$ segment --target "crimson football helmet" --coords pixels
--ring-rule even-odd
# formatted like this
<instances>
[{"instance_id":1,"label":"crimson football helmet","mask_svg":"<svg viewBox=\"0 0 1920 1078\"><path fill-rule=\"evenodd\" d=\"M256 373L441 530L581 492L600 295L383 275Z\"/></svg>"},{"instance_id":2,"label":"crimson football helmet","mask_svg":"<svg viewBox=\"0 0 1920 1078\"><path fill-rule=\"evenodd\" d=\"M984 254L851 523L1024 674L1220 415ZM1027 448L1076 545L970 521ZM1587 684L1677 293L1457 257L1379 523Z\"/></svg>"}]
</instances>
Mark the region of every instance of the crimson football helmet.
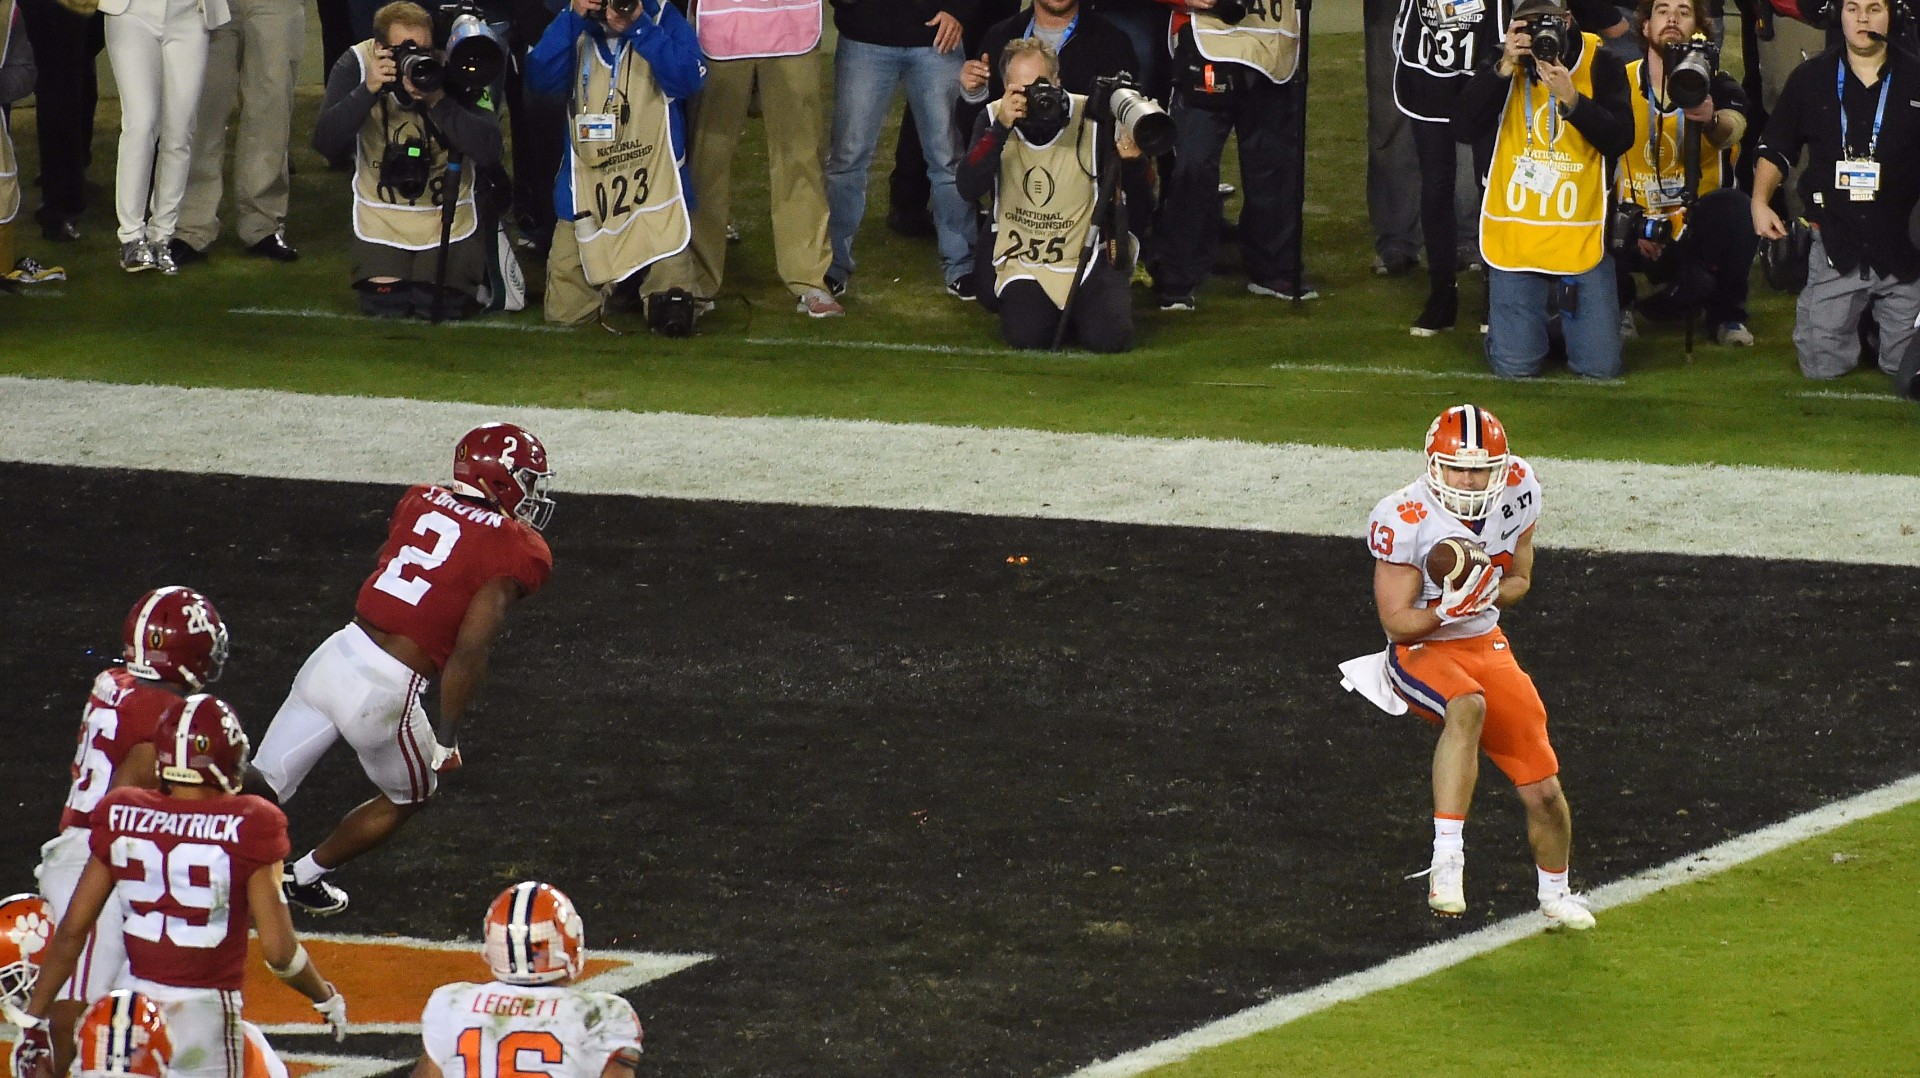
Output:
<instances>
[{"instance_id":1,"label":"crimson football helmet","mask_svg":"<svg viewBox=\"0 0 1920 1078\"><path fill-rule=\"evenodd\" d=\"M50 939L55 924L51 905L38 894L22 893L0 900L0 1005L10 1020L15 1009L26 1006L39 975L39 960Z\"/></svg>"},{"instance_id":2,"label":"crimson football helmet","mask_svg":"<svg viewBox=\"0 0 1920 1078\"><path fill-rule=\"evenodd\" d=\"M172 1059L172 1046L162 1011L154 1000L132 989L116 989L92 1003L78 1026L75 1071L84 1078L166 1078Z\"/></svg>"},{"instance_id":3,"label":"crimson football helmet","mask_svg":"<svg viewBox=\"0 0 1920 1078\"><path fill-rule=\"evenodd\" d=\"M197 691L218 679L228 654L228 631L215 607L203 595L187 587L169 586L148 592L133 607L124 623L123 636L126 668L139 677L173 682Z\"/></svg>"},{"instance_id":4,"label":"crimson football helmet","mask_svg":"<svg viewBox=\"0 0 1920 1078\"><path fill-rule=\"evenodd\" d=\"M1485 520L1504 491L1509 464L1508 440L1501 422L1489 411L1474 405L1457 405L1440 414L1428 428L1425 445L1428 487L1445 508L1463 521ZM1443 468L1489 471L1486 489L1476 490L1452 486L1444 479Z\"/></svg>"},{"instance_id":5,"label":"crimson football helmet","mask_svg":"<svg viewBox=\"0 0 1920 1078\"><path fill-rule=\"evenodd\" d=\"M454 455L452 488L457 492L487 499L508 514L538 529L545 529L555 506L547 491L553 475L543 443L524 428L509 423L497 422L475 427L458 441Z\"/></svg>"},{"instance_id":6,"label":"crimson football helmet","mask_svg":"<svg viewBox=\"0 0 1920 1078\"><path fill-rule=\"evenodd\" d=\"M489 907L484 924L485 956L495 978L507 984L532 985L575 979L584 971L585 959L582 921L568 897L550 884L528 881L514 885L501 893Z\"/></svg>"},{"instance_id":7,"label":"crimson football helmet","mask_svg":"<svg viewBox=\"0 0 1920 1078\"><path fill-rule=\"evenodd\" d=\"M166 783L215 786L231 795L241 791L251 745L231 705L206 693L187 697L180 708L169 711L161 720L154 739L160 778Z\"/></svg>"}]
</instances>

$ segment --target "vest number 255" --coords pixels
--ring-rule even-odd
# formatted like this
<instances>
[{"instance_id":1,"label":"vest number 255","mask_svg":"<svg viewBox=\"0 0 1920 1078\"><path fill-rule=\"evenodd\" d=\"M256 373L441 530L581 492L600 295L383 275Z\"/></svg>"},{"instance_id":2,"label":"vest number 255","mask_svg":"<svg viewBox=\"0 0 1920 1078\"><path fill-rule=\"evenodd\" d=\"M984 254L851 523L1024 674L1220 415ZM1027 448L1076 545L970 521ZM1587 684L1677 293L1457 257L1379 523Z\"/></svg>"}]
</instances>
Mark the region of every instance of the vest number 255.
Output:
<instances>
[{"instance_id":1,"label":"vest number 255","mask_svg":"<svg viewBox=\"0 0 1920 1078\"><path fill-rule=\"evenodd\" d=\"M615 174L596 183L594 192L596 215L600 221L605 222L613 217L626 214L637 209L647 201L650 190L648 167L639 167L629 174Z\"/></svg>"},{"instance_id":2,"label":"vest number 255","mask_svg":"<svg viewBox=\"0 0 1920 1078\"><path fill-rule=\"evenodd\" d=\"M1571 180L1563 179L1555 187L1551 195L1544 192L1535 192L1524 186L1516 179L1510 179L1506 187L1505 196L1507 206L1510 211L1518 213L1526 211L1529 194L1539 199L1536 217L1545 218L1551 213L1556 214L1561 220L1572 221L1578 209L1579 187Z\"/></svg>"}]
</instances>

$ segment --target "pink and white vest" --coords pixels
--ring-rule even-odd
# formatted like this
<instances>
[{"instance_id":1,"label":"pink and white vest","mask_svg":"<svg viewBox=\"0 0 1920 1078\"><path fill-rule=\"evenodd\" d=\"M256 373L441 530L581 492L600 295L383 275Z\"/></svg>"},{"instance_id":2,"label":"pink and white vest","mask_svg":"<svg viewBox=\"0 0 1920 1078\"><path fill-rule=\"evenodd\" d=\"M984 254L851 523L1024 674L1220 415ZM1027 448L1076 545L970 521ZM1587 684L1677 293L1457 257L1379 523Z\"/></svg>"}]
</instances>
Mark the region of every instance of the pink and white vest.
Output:
<instances>
[{"instance_id":1,"label":"pink and white vest","mask_svg":"<svg viewBox=\"0 0 1920 1078\"><path fill-rule=\"evenodd\" d=\"M822 0L698 0L693 20L704 55L713 61L798 55L811 51L820 42L822 23Z\"/></svg>"}]
</instances>

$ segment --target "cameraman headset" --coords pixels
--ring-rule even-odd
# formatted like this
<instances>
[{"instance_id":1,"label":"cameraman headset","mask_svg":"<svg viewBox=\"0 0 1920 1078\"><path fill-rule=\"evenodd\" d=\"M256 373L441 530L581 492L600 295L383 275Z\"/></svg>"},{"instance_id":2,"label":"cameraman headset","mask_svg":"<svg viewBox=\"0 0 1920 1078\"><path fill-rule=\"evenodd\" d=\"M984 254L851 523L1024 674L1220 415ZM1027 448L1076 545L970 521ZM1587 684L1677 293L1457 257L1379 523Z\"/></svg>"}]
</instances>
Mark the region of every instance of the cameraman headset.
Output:
<instances>
[{"instance_id":1,"label":"cameraman headset","mask_svg":"<svg viewBox=\"0 0 1920 1078\"><path fill-rule=\"evenodd\" d=\"M1619 162L1619 208L1613 240L1618 268L1623 339L1633 337L1634 271L1665 287L1641 304L1642 311L1656 318L1683 317L1700 304L1713 341L1725 345L1752 346L1745 307L1752 259L1759 243L1751 227L1747 196L1735 188L1731 151L1746 131L1745 95L1734 78L1720 69L1693 0L1641 0L1635 24L1648 43L1648 58L1628 64L1626 71L1635 129L1633 145ZM1680 101L1704 88L1708 96L1685 109ZM1703 87L1699 76L1704 69L1712 74Z\"/></svg>"},{"instance_id":2,"label":"cameraman headset","mask_svg":"<svg viewBox=\"0 0 1920 1078\"><path fill-rule=\"evenodd\" d=\"M553 191L558 222L548 259L545 319L558 324L583 325L596 320L613 285L644 270L648 322L665 336L688 336L699 311L691 290L693 274L683 101L699 92L707 74L696 33L678 9L664 0L574 0L553 19L526 59L526 85L537 93L569 95L569 146Z\"/></svg>"},{"instance_id":3,"label":"cameraman headset","mask_svg":"<svg viewBox=\"0 0 1920 1078\"><path fill-rule=\"evenodd\" d=\"M478 289L488 281L485 238L480 235L472 185L476 169L499 165L504 143L494 114L460 104L439 87L445 59L435 52L433 16L412 0L397 0L378 9L373 20L374 36L355 45L334 64L311 144L330 161L353 159L354 282L363 312L380 318L427 317L432 310L450 149L463 154L447 258L445 314L458 319L475 312Z\"/></svg>"},{"instance_id":4,"label":"cameraman headset","mask_svg":"<svg viewBox=\"0 0 1920 1078\"><path fill-rule=\"evenodd\" d=\"M1017 349L1043 349L1069 337L1094 352L1122 352L1131 348L1133 333L1130 293L1134 243L1127 232L1124 195L1101 177L1118 163L1096 143L1103 126L1090 119L1090 98L1058 90L1059 60L1052 47L1035 37L1011 40L1000 55L1005 94L976 119L973 139L955 174L960 197L971 201L991 192L996 223L992 295L997 299L1004 340ZM1139 161L1141 149L1115 124L1115 149L1120 160ZM1041 116L1032 108L1043 85L1053 91L1053 115ZM1096 245L1074 285L1089 240Z\"/></svg>"},{"instance_id":5,"label":"cameraman headset","mask_svg":"<svg viewBox=\"0 0 1920 1078\"><path fill-rule=\"evenodd\" d=\"M1455 140L1468 143L1495 134L1492 164L1482 205L1481 248L1488 269L1489 321L1486 356L1493 373L1502 377L1537 376L1549 351L1548 302L1552 282L1561 282L1560 310L1569 368L1587 378L1616 378L1621 371L1616 278L1605 247L1613 160L1628 149L1634 134L1624 71L1619 59L1601 50L1598 36L1577 31L1561 0L1521 0L1514 11L1500 56L1482 65L1462 92L1451 123ZM1548 58L1547 38L1552 37L1556 57Z\"/></svg>"}]
</instances>

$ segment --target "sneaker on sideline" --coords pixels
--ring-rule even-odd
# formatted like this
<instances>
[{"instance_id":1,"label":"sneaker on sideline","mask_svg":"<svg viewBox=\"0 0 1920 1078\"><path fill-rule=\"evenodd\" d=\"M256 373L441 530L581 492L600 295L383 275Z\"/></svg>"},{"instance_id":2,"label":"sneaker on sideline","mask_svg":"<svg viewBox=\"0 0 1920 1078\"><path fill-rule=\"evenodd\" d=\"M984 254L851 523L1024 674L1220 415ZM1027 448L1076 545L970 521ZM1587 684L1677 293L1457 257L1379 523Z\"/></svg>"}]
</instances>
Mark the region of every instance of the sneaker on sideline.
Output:
<instances>
[{"instance_id":1,"label":"sneaker on sideline","mask_svg":"<svg viewBox=\"0 0 1920 1078\"><path fill-rule=\"evenodd\" d=\"M1246 290L1255 295L1279 298L1296 302L1320 298L1318 291L1310 286L1300 282L1280 280L1265 283L1250 281Z\"/></svg>"},{"instance_id":2,"label":"sneaker on sideline","mask_svg":"<svg viewBox=\"0 0 1920 1078\"><path fill-rule=\"evenodd\" d=\"M1194 297L1190 294L1160 296L1157 302L1159 311L1168 311L1188 312L1196 310L1196 303Z\"/></svg>"},{"instance_id":3,"label":"sneaker on sideline","mask_svg":"<svg viewBox=\"0 0 1920 1078\"><path fill-rule=\"evenodd\" d=\"M823 289L808 289L798 300L796 311L815 319L842 316L846 313L844 307Z\"/></svg>"},{"instance_id":4,"label":"sneaker on sideline","mask_svg":"<svg viewBox=\"0 0 1920 1078\"><path fill-rule=\"evenodd\" d=\"M1620 312L1619 327L1619 335L1622 341L1638 339L1639 334L1635 313L1629 309L1624 309Z\"/></svg>"},{"instance_id":5,"label":"sneaker on sideline","mask_svg":"<svg viewBox=\"0 0 1920 1078\"><path fill-rule=\"evenodd\" d=\"M153 252L145 242L137 240L121 244L120 266L124 271L132 273L156 269Z\"/></svg>"},{"instance_id":6,"label":"sneaker on sideline","mask_svg":"<svg viewBox=\"0 0 1920 1078\"><path fill-rule=\"evenodd\" d=\"M1732 347L1752 347L1755 343L1754 336L1745 324L1738 322L1729 322L1714 326L1711 335L1715 343Z\"/></svg>"},{"instance_id":7,"label":"sneaker on sideline","mask_svg":"<svg viewBox=\"0 0 1920 1078\"><path fill-rule=\"evenodd\" d=\"M1589 909L1586 897L1570 892L1542 897L1540 901L1540 912L1550 921L1549 930L1564 929L1574 931L1586 931L1596 926L1596 919Z\"/></svg>"},{"instance_id":8,"label":"sneaker on sideline","mask_svg":"<svg viewBox=\"0 0 1920 1078\"><path fill-rule=\"evenodd\" d=\"M977 293L970 273L947 282L946 291L949 296L963 302L975 302L977 298Z\"/></svg>"}]
</instances>

